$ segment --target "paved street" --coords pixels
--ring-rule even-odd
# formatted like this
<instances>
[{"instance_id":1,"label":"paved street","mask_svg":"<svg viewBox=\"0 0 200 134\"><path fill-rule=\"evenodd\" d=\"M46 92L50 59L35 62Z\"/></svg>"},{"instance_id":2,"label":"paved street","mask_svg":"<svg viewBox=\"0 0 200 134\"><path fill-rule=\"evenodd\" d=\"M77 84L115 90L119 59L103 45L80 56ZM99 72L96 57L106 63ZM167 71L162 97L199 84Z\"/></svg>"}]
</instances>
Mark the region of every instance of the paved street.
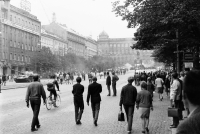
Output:
<instances>
[{"instance_id":1,"label":"paved street","mask_svg":"<svg viewBox=\"0 0 200 134\"><path fill-rule=\"evenodd\" d=\"M118 122L117 118L119 110L119 96L121 89L121 87L127 84L127 76L133 75L133 71L129 71L126 75L120 75L119 78L120 79L117 84L117 97L107 97L107 89L105 85L105 79L99 79L98 77L98 82L102 84L103 88L103 92L101 93L102 99L98 125L96 128L93 124L91 107L85 104L85 108L82 119L82 125L75 125L74 113L73 98L71 91L72 91L72 85L61 85L61 98L62 102L60 108L52 108L49 112L43 104L41 107L40 113L39 120L40 118L41 128L35 133L42 134L104 134L126 134L126 122ZM32 112L31 108L26 108L25 98L26 88L17 88L19 89L4 90L0 95L0 133L5 134L26 134L31 133L30 128L31 128ZM170 132L169 126L171 119L167 117L167 108L169 103L165 96L164 101L158 101L158 97L156 93L153 102L154 107L154 111L151 112L150 123L149 130L150 128L150 134L169 134ZM133 122L133 134L141 134L141 124L138 110L135 110ZM85 101L86 99L88 85L88 81L81 82L85 86L84 99ZM136 90L140 91L139 86ZM46 89L47 96L49 94Z\"/></svg>"}]
</instances>

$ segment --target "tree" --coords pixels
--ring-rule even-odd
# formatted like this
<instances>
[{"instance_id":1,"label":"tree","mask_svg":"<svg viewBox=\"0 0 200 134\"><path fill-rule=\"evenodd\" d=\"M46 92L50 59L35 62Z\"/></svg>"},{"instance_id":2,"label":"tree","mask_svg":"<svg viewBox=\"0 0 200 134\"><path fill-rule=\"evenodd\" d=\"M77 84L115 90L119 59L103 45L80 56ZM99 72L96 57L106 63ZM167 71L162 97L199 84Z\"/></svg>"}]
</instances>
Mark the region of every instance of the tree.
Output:
<instances>
[{"instance_id":1,"label":"tree","mask_svg":"<svg viewBox=\"0 0 200 134\"><path fill-rule=\"evenodd\" d=\"M194 47L198 56L199 54L200 38L200 4L199 0L151 0L145 1L147 0L126 0L122 5L119 1L113 2L113 10L117 16L121 16L123 20L128 20L128 28L138 27L137 31L134 35L137 42L134 48L139 49L155 49L154 54L156 60L161 62L168 63L174 61L175 54L171 53L176 51L176 45L179 44L179 48L185 51L189 49L193 50ZM200 59L196 59L197 61Z\"/></svg>"}]
</instances>

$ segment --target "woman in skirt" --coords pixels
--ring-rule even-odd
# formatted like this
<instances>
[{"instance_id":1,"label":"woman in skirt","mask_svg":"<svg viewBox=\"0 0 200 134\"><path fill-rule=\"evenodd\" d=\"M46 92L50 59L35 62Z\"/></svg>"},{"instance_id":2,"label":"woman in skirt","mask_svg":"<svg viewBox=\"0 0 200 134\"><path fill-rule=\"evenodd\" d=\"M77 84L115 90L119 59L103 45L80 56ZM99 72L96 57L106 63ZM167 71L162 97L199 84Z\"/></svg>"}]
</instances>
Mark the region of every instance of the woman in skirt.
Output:
<instances>
[{"instance_id":1,"label":"woman in skirt","mask_svg":"<svg viewBox=\"0 0 200 134\"><path fill-rule=\"evenodd\" d=\"M147 83L143 81L141 83L141 91L138 93L136 101L136 108L140 110L141 117L140 115L140 117L142 121L142 133L149 132L148 125L149 127L149 119L150 113L150 109L153 110L152 100L152 96L150 92L148 91L147 90Z\"/></svg>"}]
</instances>

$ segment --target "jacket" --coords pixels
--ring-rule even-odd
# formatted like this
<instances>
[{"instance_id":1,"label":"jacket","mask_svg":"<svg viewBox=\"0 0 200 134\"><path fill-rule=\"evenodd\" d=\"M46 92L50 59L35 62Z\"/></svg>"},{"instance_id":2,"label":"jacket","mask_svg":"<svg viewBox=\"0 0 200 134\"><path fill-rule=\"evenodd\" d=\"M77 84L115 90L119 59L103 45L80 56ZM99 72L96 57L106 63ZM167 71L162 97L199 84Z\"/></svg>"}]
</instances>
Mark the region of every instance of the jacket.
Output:
<instances>
[{"instance_id":1,"label":"jacket","mask_svg":"<svg viewBox=\"0 0 200 134\"><path fill-rule=\"evenodd\" d=\"M170 100L181 100L181 84L178 79L174 79L176 80L173 80L173 82L170 88Z\"/></svg>"},{"instance_id":2,"label":"jacket","mask_svg":"<svg viewBox=\"0 0 200 134\"><path fill-rule=\"evenodd\" d=\"M177 129L176 134L200 134L200 106L189 116L191 117L189 117L179 124L178 128Z\"/></svg>"},{"instance_id":3,"label":"jacket","mask_svg":"<svg viewBox=\"0 0 200 134\"><path fill-rule=\"evenodd\" d=\"M132 84L128 84L126 85L122 88L120 97L120 101L119 105L122 106L122 104L125 105L133 105L134 107L137 95L137 90Z\"/></svg>"},{"instance_id":4,"label":"jacket","mask_svg":"<svg viewBox=\"0 0 200 134\"><path fill-rule=\"evenodd\" d=\"M72 92L74 96L74 99L82 99L83 98L84 86L78 83L74 85L73 84L73 88Z\"/></svg>"},{"instance_id":5,"label":"jacket","mask_svg":"<svg viewBox=\"0 0 200 134\"><path fill-rule=\"evenodd\" d=\"M106 85L111 85L111 77L108 75L106 79Z\"/></svg>"},{"instance_id":6,"label":"jacket","mask_svg":"<svg viewBox=\"0 0 200 134\"><path fill-rule=\"evenodd\" d=\"M42 84L39 82L35 82L31 83L28 87L26 94L25 100L27 101L25 102L29 102L30 99L35 100L40 100L41 98L42 97L45 102L46 100L46 94Z\"/></svg>"},{"instance_id":7,"label":"jacket","mask_svg":"<svg viewBox=\"0 0 200 134\"><path fill-rule=\"evenodd\" d=\"M88 86L88 89L87 100L86 100L88 104L91 96L91 103L98 103L102 100L101 99L100 93L102 92L102 88L101 84L94 82Z\"/></svg>"},{"instance_id":8,"label":"jacket","mask_svg":"<svg viewBox=\"0 0 200 134\"><path fill-rule=\"evenodd\" d=\"M119 79L117 75L113 75L112 78L112 83L115 84L116 84L116 83Z\"/></svg>"},{"instance_id":9,"label":"jacket","mask_svg":"<svg viewBox=\"0 0 200 134\"><path fill-rule=\"evenodd\" d=\"M143 91L140 91L137 95L136 105L137 107L148 108L152 107L152 97L150 92L146 90L141 90Z\"/></svg>"}]
</instances>

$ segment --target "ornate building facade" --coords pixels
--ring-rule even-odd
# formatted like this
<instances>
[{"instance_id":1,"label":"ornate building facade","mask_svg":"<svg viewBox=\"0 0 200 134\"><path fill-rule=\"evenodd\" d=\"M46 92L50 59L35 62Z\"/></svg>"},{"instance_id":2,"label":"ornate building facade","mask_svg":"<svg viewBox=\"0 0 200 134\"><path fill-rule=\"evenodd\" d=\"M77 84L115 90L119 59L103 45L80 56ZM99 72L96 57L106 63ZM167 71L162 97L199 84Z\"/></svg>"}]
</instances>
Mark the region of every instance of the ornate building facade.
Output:
<instances>
[{"instance_id":1,"label":"ornate building facade","mask_svg":"<svg viewBox=\"0 0 200 134\"><path fill-rule=\"evenodd\" d=\"M41 48L40 43L41 22L37 19L37 17L33 15L28 12L11 5L9 0L7 1L0 1L0 19L1 17L0 28L1 35L0 42L0 76L4 73L9 75L14 74L12 75L17 74L24 71L28 69L27 67L30 62L31 57L32 57L35 52L36 51Z\"/></svg>"},{"instance_id":2,"label":"ornate building facade","mask_svg":"<svg viewBox=\"0 0 200 134\"><path fill-rule=\"evenodd\" d=\"M102 51L101 55L104 56L112 57L114 59L117 66L122 66L128 63L134 66L134 65L139 64L143 64L144 66L148 66L154 64L152 56L151 58L152 51L148 50L133 50L129 47L136 43L132 38L109 38L108 34L104 31L102 33L101 32L97 41L98 45L98 50L102 50Z\"/></svg>"}]
</instances>

